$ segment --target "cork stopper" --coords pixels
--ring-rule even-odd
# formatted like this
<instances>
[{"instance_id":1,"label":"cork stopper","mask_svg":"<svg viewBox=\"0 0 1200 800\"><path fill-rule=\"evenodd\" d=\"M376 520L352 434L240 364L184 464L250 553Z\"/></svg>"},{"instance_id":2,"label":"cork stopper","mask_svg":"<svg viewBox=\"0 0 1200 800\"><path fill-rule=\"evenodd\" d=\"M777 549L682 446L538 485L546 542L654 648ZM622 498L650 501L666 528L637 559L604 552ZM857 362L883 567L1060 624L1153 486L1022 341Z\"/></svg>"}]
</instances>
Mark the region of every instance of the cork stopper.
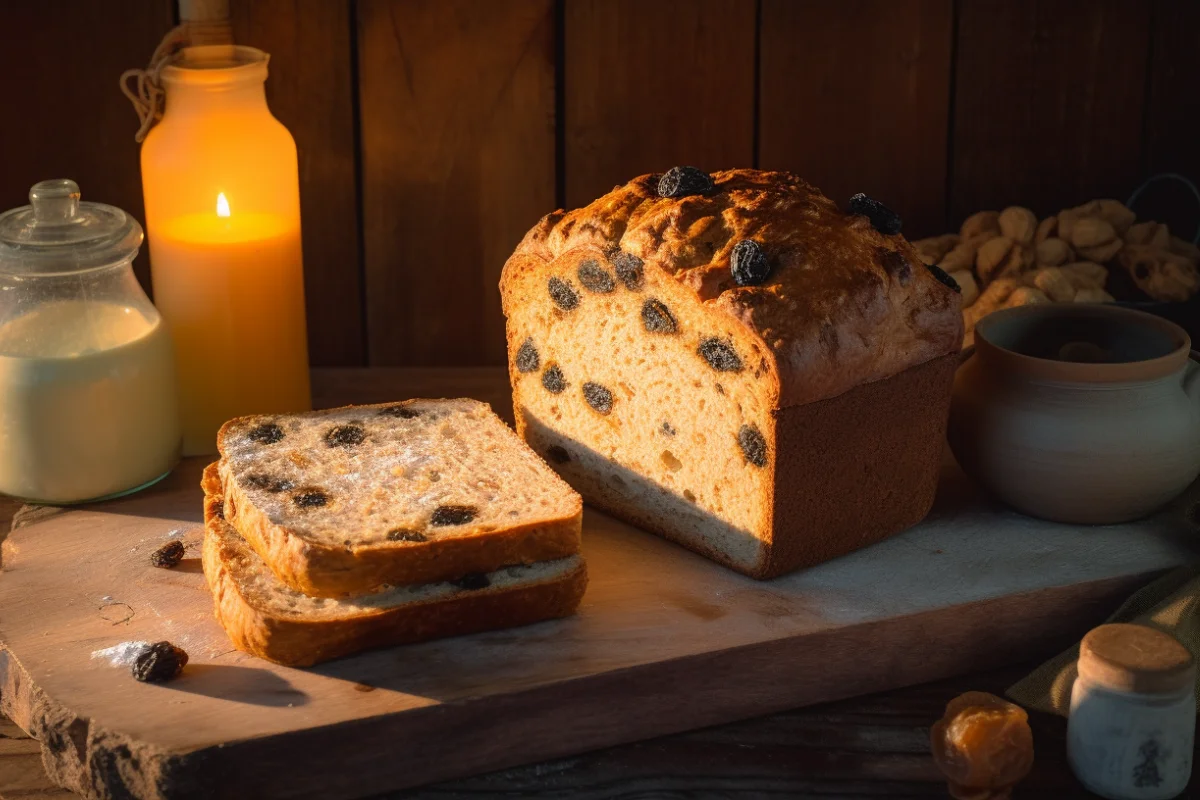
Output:
<instances>
[{"instance_id":1,"label":"cork stopper","mask_svg":"<svg viewBox=\"0 0 1200 800\"><path fill-rule=\"evenodd\" d=\"M1172 636L1152 628L1140 625L1119 623L1099 626L1088 633L1081 643L1078 671L1080 676L1115 690L1149 694L1164 694L1177 692L1195 684L1195 662L1190 652Z\"/></svg>"}]
</instances>

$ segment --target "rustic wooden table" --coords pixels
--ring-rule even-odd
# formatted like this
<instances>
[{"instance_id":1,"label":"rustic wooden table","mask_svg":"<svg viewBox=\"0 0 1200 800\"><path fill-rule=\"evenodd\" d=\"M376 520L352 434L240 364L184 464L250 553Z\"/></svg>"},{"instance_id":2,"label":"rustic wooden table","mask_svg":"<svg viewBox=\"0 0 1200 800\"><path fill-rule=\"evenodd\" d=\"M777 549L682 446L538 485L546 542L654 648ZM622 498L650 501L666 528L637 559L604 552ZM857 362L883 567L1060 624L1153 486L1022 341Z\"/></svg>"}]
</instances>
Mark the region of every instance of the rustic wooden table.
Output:
<instances>
[{"instance_id":1,"label":"rustic wooden table","mask_svg":"<svg viewBox=\"0 0 1200 800\"><path fill-rule=\"evenodd\" d=\"M947 700L966 690L983 690L998 694L1035 665L998 665L996 670L778 714L422 788L391 796L397 798L441 798L493 796L596 798L625 797L890 797L935 798L948 796L928 752L929 725L940 716ZM319 406L385 401L411 396L471 396L490 402L503 416L512 416L502 369L340 369L314 371L314 402ZM76 796L52 785L41 765L39 744L6 719L0 718L0 799L64 800ZM1031 717L1036 750L1035 770L1016 792L1017 799L1091 797L1071 775L1065 756L1065 719L1036 713ZM0 498L0 531L7 532L18 504Z\"/></svg>"}]
</instances>

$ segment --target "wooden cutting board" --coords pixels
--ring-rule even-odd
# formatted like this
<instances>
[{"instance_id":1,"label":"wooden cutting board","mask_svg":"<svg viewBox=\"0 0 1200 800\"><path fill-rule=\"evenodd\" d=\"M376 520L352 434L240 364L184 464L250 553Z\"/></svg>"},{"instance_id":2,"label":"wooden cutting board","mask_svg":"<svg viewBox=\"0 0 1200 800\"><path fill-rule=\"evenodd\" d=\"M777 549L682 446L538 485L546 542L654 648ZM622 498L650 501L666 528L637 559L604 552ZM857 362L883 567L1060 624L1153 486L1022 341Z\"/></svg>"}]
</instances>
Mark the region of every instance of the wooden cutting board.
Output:
<instances>
[{"instance_id":1,"label":"wooden cutting board","mask_svg":"<svg viewBox=\"0 0 1200 800\"><path fill-rule=\"evenodd\" d=\"M214 620L198 559L190 558L174 571L150 568L147 556L175 530L199 540L201 462L185 462L166 483L134 497L37 519L15 530L4 543L0 590L0 702L5 713L41 740L51 777L79 792L104 797L356 797L946 676L1051 652L1102 619L1122 598L1157 572L1195 558L1198 546L1177 507L1141 523L1087 529L1032 520L995 507L981 497L952 465L947 465L936 510L921 526L864 551L767 583L755 582L593 511L585 512L584 545L592 582L577 617L524 628L380 651L302 671L276 666L235 652ZM96 652L127 641L168 639L186 648L192 659L183 677L165 686L140 684Z\"/></svg>"}]
</instances>

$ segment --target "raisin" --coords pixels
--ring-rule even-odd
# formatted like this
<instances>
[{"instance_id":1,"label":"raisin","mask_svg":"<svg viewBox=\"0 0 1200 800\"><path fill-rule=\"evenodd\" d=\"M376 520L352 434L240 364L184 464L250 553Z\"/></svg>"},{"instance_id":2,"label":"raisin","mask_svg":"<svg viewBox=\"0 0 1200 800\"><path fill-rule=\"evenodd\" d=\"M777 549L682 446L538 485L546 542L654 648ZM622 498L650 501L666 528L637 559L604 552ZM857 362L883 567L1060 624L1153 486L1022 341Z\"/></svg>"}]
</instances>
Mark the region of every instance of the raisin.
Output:
<instances>
[{"instance_id":1,"label":"raisin","mask_svg":"<svg viewBox=\"0 0 1200 800\"><path fill-rule=\"evenodd\" d=\"M600 266L595 260L590 259L581 263L577 270L577 275L582 285L590 291L598 293L611 293L615 287L615 283L611 274Z\"/></svg>"},{"instance_id":2,"label":"raisin","mask_svg":"<svg viewBox=\"0 0 1200 800\"><path fill-rule=\"evenodd\" d=\"M548 281L548 292L554 303L563 311L571 311L579 305L579 297L569 282L563 280L557 277L551 277Z\"/></svg>"},{"instance_id":3,"label":"raisin","mask_svg":"<svg viewBox=\"0 0 1200 800\"><path fill-rule=\"evenodd\" d=\"M456 580L451 581L452 584L466 590L477 590L486 588L490 586L490 580L486 574L482 573L470 573Z\"/></svg>"},{"instance_id":4,"label":"raisin","mask_svg":"<svg viewBox=\"0 0 1200 800\"><path fill-rule=\"evenodd\" d=\"M478 510L475 506L457 505L443 505L436 508L431 517L431 524L435 526L451 526L468 524L478 516Z\"/></svg>"},{"instance_id":5,"label":"raisin","mask_svg":"<svg viewBox=\"0 0 1200 800\"><path fill-rule=\"evenodd\" d=\"M635 255L618 250L609 259L614 266L618 276L627 289L634 291L641 290L644 280L644 261Z\"/></svg>"},{"instance_id":6,"label":"raisin","mask_svg":"<svg viewBox=\"0 0 1200 800\"><path fill-rule=\"evenodd\" d=\"M1149 269L1145 263L1138 263L1135 268L1135 275L1140 280L1146 280L1149 276Z\"/></svg>"},{"instance_id":7,"label":"raisin","mask_svg":"<svg viewBox=\"0 0 1200 800\"><path fill-rule=\"evenodd\" d=\"M563 464L569 462L571 459L570 455L566 449L559 445L553 445L548 448L546 452L549 458L556 463Z\"/></svg>"},{"instance_id":8,"label":"raisin","mask_svg":"<svg viewBox=\"0 0 1200 800\"><path fill-rule=\"evenodd\" d=\"M926 265L931 274L940 282L948 287L961 294L961 288L955 279L938 266L934 265Z\"/></svg>"},{"instance_id":9,"label":"raisin","mask_svg":"<svg viewBox=\"0 0 1200 800\"><path fill-rule=\"evenodd\" d=\"M278 424L272 423L265 423L259 425L251 430L247 435L250 440L260 444L273 444L281 441L284 437L284 431Z\"/></svg>"},{"instance_id":10,"label":"raisin","mask_svg":"<svg viewBox=\"0 0 1200 800\"><path fill-rule=\"evenodd\" d=\"M668 421L664 421L661 426L661 430L665 435L673 437L675 436L677 432L671 425Z\"/></svg>"},{"instance_id":11,"label":"raisin","mask_svg":"<svg viewBox=\"0 0 1200 800\"><path fill-rule=\"evenodd\" d=\"M295 486L294 482L284 479L270 478L272 477L258 473L249 475L244 478L244 482L251 488L262 490L272 493L278 493L292 490Z\"/></svg>"},{"instance_id":12,"label":"raisin","mask_svg":"<svg viewBox=\"0 0 1200 800\"><path fill-rule=\"evenodd\" d=\"M182 649L165 640L151 645L136 656L132 668L132 674L135 679L142 682L163 682L171 680L179 675L188 662L188 654Z\"/></svg>"},{"instance_id":13,"label":"raisin","mask_svg":"<svg viewBox=\"0 0 1200 800\"><path fill-rule=\"evenodd\" d=\"M393 405L382 408L378 411L378 415L406 419L412 419L420 416L420 412L406 405Z\"/></svg>"},{"instance_id":14,"label":"raisin","mask_svg":"<svg viewBox=\"0 0 1200 800\"><path fill-rule=\"evenodd\" d=\"M756 426L744 425L739 430L737 436L738 443L747 462L759 468L766 467L768 458L767 445L763 436Z\"/></svg>"},{"instance_id":15,"label":"raisin","mask_svg":"<svg viewBox=\"0 0 1200 800\"><path fill-rule=\"evenodd\" d=\"M533 343L531 338L527 338L522 344L519 349L516 358L516 365L519 372L526 373L536 371L540 365L540 358L537 350Z\"/></svg>"},{"instance_id":16,"label":"raisin","mask_svg":"<svg viewBox=\"0 0 1200 800\"><path fill-rule=\"evenodd\" d=\"M731 253L731 269L735 282L741 286L750 286L763 284L771 272L771 267L761 246L757 241L750 239L738 241L733 247Z\"/></svg>"},{"instance_id":17,"label":"raisin","mask_svg":"<svg viewBox=\"0 0 1200 800\"><path fill-rule=\"evenodd\" d=\"M558 394L565 390L567 385L562 372L558 365L552 364L542 373L542 384L545 389L553 394Z\"/></svg>"},{"instance_id":18,"label":"raisin","mask_svg":"<svg viewBox=\"0 0 1200 800\"><path fill-rule=\"evenodd\" d=\"M429 541L423 533L409 529L403 528L397 528L387 532L387 539L390 541L400 541L418 543Z\"/></svg>"},{"instance_id":19,"label":"raisin","mask_svg":"<svg viewBox=\"0 0 1200 800\"><path fill-rule=\"evenodd\" d=\"M307 487L298 491L292 498L294 504L299 507L305 509L323 507L329 502L329 495L323 490L316 487Z\"/></svg>"},{"instance_id":20,"label":"raisin","mask_svg":"<svg viewBox=\"0 0 1200 800\"><path fill-rule=\"evenodd\" d=\"M672 167L660 179L657 186L657 191L660 197L667 198L674 198L707 193L713 190L714 186L713 180L709 174L695 167L688 166Z\"/></svg>"},{"instance_id":21,"label":"raisin","mask_svg":"<svg viewBox=\"0 0 1200 800\"><path fill-rule=\"evenodd\" d=\"M349 424L335 427L329 430L324 437L325 444L330 447L339 447L350 449L363 443L366 437L365 429L361 426L356 424Z\"/></svg>"},{"instance_id":22,"label":"raisin","mask_svg":"<svg viewBox=\"0 0 1200 800\"><path fill-rule=\"evenodd\" d=\"M185 549L184 544L178 540L172 540L156 550L150 557L151 563L153 566L161 568L172 568L179 564L184 555Z\"/></svg>"},{"instance_id":23,"label":"raisin","mask_svg":"<svg viewBox=\"0 0 1200 800\"><path fill-rule=\"evenodd\" d=\"M599 384L592 382L585 382L582 388L583 394L587 402L594 410L603 415L607 415L611 412L613 404L613 396L610 390Z\"/></svg>"},{"instance_id":24,"label":"raisin","mask_svg":"<svg viewBox=\"0 0 1200 800\"><path fill-rule=\"evenodd\" d=\"M874 228L881 233L888 235L899 234L903 225L899 216L886 206L862 193L858 193L851 197L849 203L849 210L853 214L866 216Z\"/></svg>"},{"instance_id":25,"label":"raisin","mask_svg":"<svg viewBox=\"0 0 1200 800\"><path fill-rule=\"evenodd\" d=\"M644 328L649 332L658 333L674 333L678 330L677 322L667 306L657 299L651 298L646 300L641 309L641 316Z\"/></svg>"},{"instance_id":26,"label":"raisin","mask_svg":"<svg viewBox=\"0 0 1200 800\"><path fill-rule=\"evenodd\" d=\"M897 280L901 285L905 285L911 280L912 274L911 265L903 253L885 248L878 248L877 253L881 263L886 273Z\"/></svg>"},{"instance_id":27,"label":"raisin","mask_svg":"<svg viewBox=\"0 0 1200 800\"><path fill-rule=\"evenodd\" d=\"M740 372L743 368L743 363L731 345L715 337L711 337L701 341L697 351L714 370L726 372Z\"/></svg>"},{"instance_id":28,"label":"raisin","mask_svg":"<svg viewBox=\"0 0 1200 800\"><path fill-rule=\"evenodd\" d=\"M245 484L254 489L266 489L272 484L272 479L265 475L255 473L248 475L243 479Z\"/></svg>"}]
</instances>

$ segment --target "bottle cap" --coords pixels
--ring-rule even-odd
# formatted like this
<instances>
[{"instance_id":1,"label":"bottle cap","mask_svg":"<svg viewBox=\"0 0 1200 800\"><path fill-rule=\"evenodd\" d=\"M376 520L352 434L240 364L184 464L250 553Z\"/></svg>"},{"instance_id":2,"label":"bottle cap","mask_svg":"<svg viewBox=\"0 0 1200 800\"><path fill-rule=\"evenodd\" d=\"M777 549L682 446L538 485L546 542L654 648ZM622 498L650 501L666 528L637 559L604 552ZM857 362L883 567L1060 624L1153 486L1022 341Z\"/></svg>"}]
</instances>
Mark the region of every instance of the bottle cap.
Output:
<instances>
[{"instance_id":1,"label":"bottle cap","mask_svg":"<svg viewBox=\"0 0 1200 800\"><path fill-rule=\"evenodd\" d=\"M1163 694L1176 692L1195 684L1195 660L1189 651L1175 638L1154 628L1135 624L1115 623L1100 626L1089 632L1081 643L1078 670L1080 676L1115 690L1149 694Z\"/></svg>"}]
</instances>

